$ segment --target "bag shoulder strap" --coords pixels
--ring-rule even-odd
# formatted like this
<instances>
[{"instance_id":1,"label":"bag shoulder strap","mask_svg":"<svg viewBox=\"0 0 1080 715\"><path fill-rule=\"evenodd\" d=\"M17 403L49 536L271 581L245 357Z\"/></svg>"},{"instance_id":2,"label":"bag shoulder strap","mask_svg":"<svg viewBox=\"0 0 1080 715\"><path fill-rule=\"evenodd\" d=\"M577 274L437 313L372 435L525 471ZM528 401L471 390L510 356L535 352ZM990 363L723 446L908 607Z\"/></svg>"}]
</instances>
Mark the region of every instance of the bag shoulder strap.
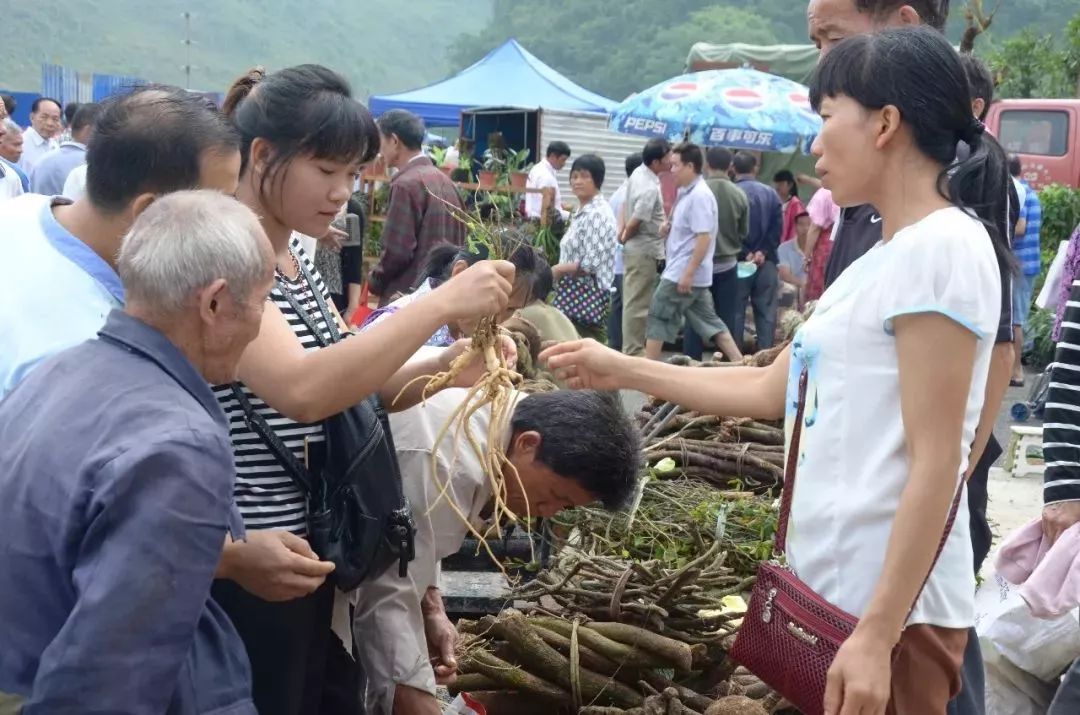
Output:
<instances>
[{"instance_id":1,"label":"bag shoulder strap","mask_svg":"<svg viewBox=\"0 0 1080 715\"><path fill-rule=\"evenodd\" d=\"M320 313L327 326L330 336L330 341L326 340L318 326L318 320L314 320L305 307L301 305L285 283L279 273L274 275L279 289L297 315L310 331L317 342L323 347L339 342L342 338L336 318L328 306L322 293L318 288L314 279L303 258L297 256L297 263L300 268L300 278L312 293Z\"/></svg>"},{"instance_id":2,"label":"bag shoulder strap","mask_svg":"<svg viewBox=\"0 0 1080 715\"><path fill-rule=\"evenodd\" d=\"M795 422L785 464L784 481L782 487L780 508L774 542L774 558L783 557L786 552L786 541L796 476L799 450L804 421L805 405L807 397L808 372L805 367L800 374ZM964 480L960 479L942 535L930 567L922 582L908 613L909 619L939 559L954 525L963 493Z\"/></svg>"},{"instance_id":3,"label":"bag shoulder strap","mask_svg":"<svg viewBox=\"0 0 1080 715\"><path fill-rule=\"evenodd\" d=\"M234 382L230 387L243 412L245 422L249 429L260 438L290 475L297 487L309 498L314 492L313 486L314 482L309 471L275 433L273 429L262 415L256 411L239 383Z\"/></svg>"}]
</instances>

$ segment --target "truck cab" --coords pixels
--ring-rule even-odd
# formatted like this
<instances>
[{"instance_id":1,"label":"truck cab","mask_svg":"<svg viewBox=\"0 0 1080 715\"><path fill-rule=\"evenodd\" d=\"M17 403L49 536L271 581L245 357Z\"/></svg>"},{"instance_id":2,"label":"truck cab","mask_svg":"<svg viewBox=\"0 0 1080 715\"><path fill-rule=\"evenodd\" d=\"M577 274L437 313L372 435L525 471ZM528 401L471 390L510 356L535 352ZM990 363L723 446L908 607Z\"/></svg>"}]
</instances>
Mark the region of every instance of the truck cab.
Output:
<instances>
[{"instance_id":1,"label":"truck cab","mask_svg":"<svg viewBox=\"0 0 1080 715\"><path fill-rule=\"evenodd\" d=\"M1037 190L1053 182L1080 189L1080 99L1013 99L994 102L987 118L988 130L996 136L1006 151L1019 156L1023 167L1023 178Z\"/></svg>"}]
</instances>

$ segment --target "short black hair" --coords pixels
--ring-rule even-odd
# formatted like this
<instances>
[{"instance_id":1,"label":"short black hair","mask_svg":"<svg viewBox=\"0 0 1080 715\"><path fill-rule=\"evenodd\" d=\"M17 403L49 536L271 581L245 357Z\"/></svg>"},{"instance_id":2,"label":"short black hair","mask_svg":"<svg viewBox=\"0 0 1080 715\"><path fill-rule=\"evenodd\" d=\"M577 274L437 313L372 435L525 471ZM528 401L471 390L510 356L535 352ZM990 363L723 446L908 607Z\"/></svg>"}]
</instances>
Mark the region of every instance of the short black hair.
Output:
<instances>
[{"instance_id":1,"label":"short black hair","mask_svg":"<svg viewBox=\"0 0 1080 715\"><path fill-rule=\"evenodd\" d=\"M552 269L543 254L540 254L541 264L537 268L533 282L534 286L532 298L531 302L538 301L545 302L554 289L554 277Z\"/></svg>"},{"instance_id":2,"label":"short black hair","mask_svg":"<svg viewBox=\"0 0 1080 715\"><path fill-rule=\"evenodd\" d=\"M597 189L601 188L605 177L606 167L603 159L595 154L584 154L577 158L573 163L571 167L571 175L575 172L580 171L584 171L589 173Z\"/></svg>"},{"instance_id":3,"label":"short black hair","mask_svg":"<svg viewBox=\"0 0 1080 715\"><path fill-rule=\"evenodd\" d=\"M10 115L14 114L17 107L17 102L13 96L9 94L0 94L0 101L2 101L5 107L7 114Z\"/></svg>"},{"instance_id":4,"label":"short black hair","mask_svg":"<svg viewBox=\"0 0 1080 715\"><path fill-rule=\"evenodd\" d=\"M645 145L642 152L643 163L647 166L651 166L654 162L661 160L672 152L672 147L669 141L662 138L655 138L649 140Z\"/></svg>"},{"instance_id":5,"label":"short black hair","mask_svg":"<svg viewBox=\"0 0 1080 715\"><path fill-rule=\"evenodd\" d=\"M395 135L408 150L417 150L421 149L426 132L424 121L418 116L403 109L391 109L380 116L376 122L382 135L388 137Z\"/></svg>"},{"instance_id":6,"label":"short black hair","mask_svg":"<svg viewBox=\"0 0 1080 715\"><path fill-rule=\"evenodd\" d=\"M495 237L500 243L500 252L515 268L515 284L528 285L528 294L525 298L525 304L531 303L535 298L545 299L551 288L541 293L540 282L543 278L539 275L545 270L551 275L550 266L542 253L534 247L524 233L515 228L504 228ZM443 241L431 248L427 255L425 265L415 287L419 288L425 281L431 280L437 285L451 278L453 265L458 261L463 261L469 266L488 258L488 252L484 250L474 251Z\"/></svg>"},{"instance_id":7,"label":"short black hair","mask_svg":"<svg viewBox=\"0 0 1080 715\"><path fill-rule=\"evenodd\" d=\"M610 509L616 509L626 504L633 492L642 465L641 440L639 432L623 408L617 393L588 390L558 390L553 392L528 395L516 404L511 420L512 434L534 431L542 436L536 459L559 475L575 481Z\"/></svg>"},{"instance_id":8,"label":"short black hair","mask_svg":"<svg viewBox=\"0 0 1080 715\"><path fill-rule=\"evenodd\" d=\"M911 6L918 14L923 23L943 33L949 14L950 0L855 0L855 4L859 12L869 13L877 18L895 11L905 5Z\"/></svg>"},{"instance_id":9,"label":"short black hair","mask_svg":"<svg viewBox=\"0 0 1080 715\"><path fill-rule=\"evenodd\" d=\"M82 104L75 102L69 102L63 109L64 124L71 125L76 113Z\"/></svg>"},{"instance_id":10,"label":"short black hair","mask_svg":"<svg viewBox=\"0 0 1080 715\"><path fill-rule=\"evenodd\" d=\"M380 143L378 127L365 106L353 98L350 85L341 75L321 65L304 64L267 74L260 68L253 68L235 81L227 93L223 110L232 120L241 138L241 174L249 168L252 142L260 137L273 145L274 153L260 185L260 191L265 192L267 187L297 156L309 155L319 159L362 164L369 162L378 154Z\"/></svg>"},{"instance_id":11,"label":"short black hair","mask_svg":"<svg viewBox=\"0 0 1080 715\"><path fill-rule=\"evenodd\" d=\"M676 146L672 151L679 156L681 161L685 164L689 164L693 166L695 173L701 174L704 166L704 156L702 150L698 145L688 142L683 142Z\"/></svg>"},{"instance_id":12,"label":"short black hair","mask_svg":"<svg viewBox=\"0 0 1080 715\"><path fill-rule=\"evenodd\" d=\"M102 108L99 103L92 102L79 104L77 109L69 123L72 133L78 132L87 127L95 124L102 112Z\"/></svg>"},{"instance_id":13,"label":"short black hair","mask_svg":"<svg viewBox=\"0 0 1080 715\"><path fill-rule=\"evenodd\" d=\"M735 172L739 175L748 175L753 173L757 167L757 158L752 154L740 151L736 153L733 160Z\"/></svg>"},{"instance_id":14,"label":"short black hair","mask_svg":"<svg viewBox=\"0 0 1080 715\"><path fill-rule=\"evenodd\" d=\"M626 175L628 177L639 167L643 164L643 157L641 152L636 152L627 156L624 163Z\"/></svg>"},{"instance_id":15,"label":"short black hair","mask_svg":"<svg viewBox=\"0 0 1080 715\"><path fill-rule=\"evenodd\" d=\"M63 105L57 100L50 97L37 97L31 105L31 112L34 114L39 113L40 105L45 102L53 102L58 108L62 108Z\"/></svg>"},{"instance_id":16,"label":"short black hair","mask_svg":"<svg viewBox=\"0 0 1080 715\"><path fill-rule=\"evenodd\" d=\"M731 151L726 148L714 146L707 149L706 154L706 162L710 169L714 171L725 172L730 168L733 157Z\"/></svg>"},{"instance_id":17,"label":"short black hair","mask_svg":"<svg viewBox=\"0 0 1080 715\"><path fill-rule=\"evenodd\" d=\"M565 141L553 141L548 145L545 157L555 156L560 157L570 157L572 153L570 147Z\"/></svg>"},{"instance_id":18,"label":"short black hair","mask_svg":"<svg viewBox=\"0 0 1080 715\"><path fill-rule=\"evenodd\" d=\"M235 131L217 109L200 95L173 86L143 85L126 94L116 95L101 103L100 115L95 123L94 141L88 146L86 189L89 200L97 209L110 213L121 211L137 196L147 192L161 194L197 187L200 178L202 157L209 152L230 153L238 149L239 141Z\"/></svg>"},{"instance_id":19,"label":"short black hair","mask_svg":"<svg viewBox=\"0 0 1080 715\"><path fill-rule=\"evenodd\" d=\"M994 81L989 67L980 59L969 53L961 53L960 57L967 79L971 94L972 100L982 99L984 103L983 110L978 117L980 121L985 121L994 98Z\"/></svg>"},{"instance_id":20,"label":"short black hair","mask_svg":"<svg viewBox=\"0 0 1080 715\"><path fill-rule=\"evenodd\" d=\"M1022 162L1020 158L1017 154L1010 154L1008 157L1008 167L1011 177L1020 178L1022 171Z\"/></svg>"}]
</instances>

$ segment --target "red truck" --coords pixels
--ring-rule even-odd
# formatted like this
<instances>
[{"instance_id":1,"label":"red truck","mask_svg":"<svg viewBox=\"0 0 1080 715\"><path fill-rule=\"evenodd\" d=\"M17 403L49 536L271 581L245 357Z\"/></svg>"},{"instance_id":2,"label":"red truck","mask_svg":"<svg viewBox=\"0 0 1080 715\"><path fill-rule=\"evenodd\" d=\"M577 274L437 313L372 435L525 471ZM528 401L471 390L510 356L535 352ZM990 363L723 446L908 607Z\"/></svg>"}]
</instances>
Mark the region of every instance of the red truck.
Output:
<instances>
[{"instance_id":1,"label":"red truck","mask_svg":"<svg viewBox=\"0 0 1080 715\"><path fill-rule=\"evenodd\" d=\"M1019 155L1023 165L1023 178L1038 189L1053 182L1080 189L1080 99L1014 99L1000 101L993 104L987 119L988 128L999 140L1007 152Z\"/></svg>"}]
</instances>

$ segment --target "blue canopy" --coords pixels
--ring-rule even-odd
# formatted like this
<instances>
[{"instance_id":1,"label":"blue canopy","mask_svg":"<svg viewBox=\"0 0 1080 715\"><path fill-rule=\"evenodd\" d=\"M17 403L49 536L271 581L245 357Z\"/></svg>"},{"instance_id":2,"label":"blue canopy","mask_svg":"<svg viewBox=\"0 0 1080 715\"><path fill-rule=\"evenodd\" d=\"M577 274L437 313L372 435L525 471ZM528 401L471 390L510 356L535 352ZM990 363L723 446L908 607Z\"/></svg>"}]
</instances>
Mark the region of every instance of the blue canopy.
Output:
<instances>
[{"instance_id":1,"label":"blue canopy","mask_svg":"<svg viewBox=\"0 0 1080 715\"><path fill-rule=\"evenodd\" d=\"M616 103L581 87L560 74L523 48L516 40L511 39L476 63L453 77L423 88L397 94L370 97L370 109L376 117L391 109L405 109L423 118L428 127L458 126L461 111L469 108L495 106L534 109L538 108L607 113L615 107Z\"/></svg>"}]
</instances>

